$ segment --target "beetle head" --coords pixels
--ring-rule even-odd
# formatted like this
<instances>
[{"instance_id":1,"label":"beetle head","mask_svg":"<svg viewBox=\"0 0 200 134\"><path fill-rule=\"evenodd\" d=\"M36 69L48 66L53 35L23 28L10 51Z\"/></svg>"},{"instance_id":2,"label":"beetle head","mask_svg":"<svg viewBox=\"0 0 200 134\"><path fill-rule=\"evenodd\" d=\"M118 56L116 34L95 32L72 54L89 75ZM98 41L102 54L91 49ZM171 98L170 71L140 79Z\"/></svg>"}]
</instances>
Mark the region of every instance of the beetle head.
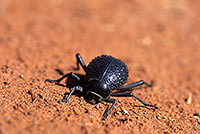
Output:
<instances>
[{"instance_id":1,"label":"beetle head","mask_svg":"<svg viewBox=\"0 0 200 134\"><path fill-rule=\"evenodd\" d=\"M87 100L92 104L96 104L100 102L101 100L106 98L110 95L111 91L112 90L109 90L106 84L96 79L91 79L88 81L87 88Z\"/></svg>"}]
</instances>

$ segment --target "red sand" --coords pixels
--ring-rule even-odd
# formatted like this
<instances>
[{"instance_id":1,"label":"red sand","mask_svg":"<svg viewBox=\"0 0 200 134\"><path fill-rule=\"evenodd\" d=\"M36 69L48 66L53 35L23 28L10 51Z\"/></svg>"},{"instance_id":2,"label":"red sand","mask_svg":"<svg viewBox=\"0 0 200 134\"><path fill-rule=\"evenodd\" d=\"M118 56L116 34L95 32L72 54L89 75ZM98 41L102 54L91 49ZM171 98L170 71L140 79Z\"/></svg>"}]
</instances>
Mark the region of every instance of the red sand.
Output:
<instances>
[{"instance_id":1,"label":"red sand","mask_svg":"<svg viewBox=\"0 0 200 134\"><path fill-rule=\"evenodd\" d=\"M9 134L32 133L45 134L43 133L95 134L104 133L108 134L127 133L200 133L200 86L199 82L200 76L200 39L199 35L200 31L200 19L199 15L200 4L198 0L188 1L184 0L180 1L153 1L137 0L115 1L110 0L105 2L94 0L85 1L45 0L36 0L32 1L22 0L0 0L0 115L0 134L9 133ZM135 82L142 79L149 82L154 79L155 87L132 91L142 99L148 103L158 106L158 110L153 110L138 106L143 105L133 98L116 98L118 102L114 109L110 113L106 121L102 121L102 116L107 107L101 104L96 108L92 105L87 103L83 98L73 95L68 103L57 103L68 89L51 83L44 83L45 78L59 78L60 76L54 69L60 69L66 73L71 71L76 72L70 68L76 64L75 54L79 52L87 64L93 57L103 54L109 54L122 60L127 64L129 71L129 79L127 83ZM127 110L129 114L124 114L123 110ZM82 70L77 73L84 73Z\"/></svg>"}]
</instances>

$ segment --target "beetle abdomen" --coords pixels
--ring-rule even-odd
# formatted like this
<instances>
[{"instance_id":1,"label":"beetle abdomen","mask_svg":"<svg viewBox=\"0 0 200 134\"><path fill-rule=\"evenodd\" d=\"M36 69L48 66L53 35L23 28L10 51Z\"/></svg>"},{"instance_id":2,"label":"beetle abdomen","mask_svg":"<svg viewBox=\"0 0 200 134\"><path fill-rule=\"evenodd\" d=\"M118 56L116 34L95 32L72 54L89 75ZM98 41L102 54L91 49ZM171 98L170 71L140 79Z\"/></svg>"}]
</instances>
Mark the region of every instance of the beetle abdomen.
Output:
<instances>
[{"instance_id":1,"label":"beetle abdomen","mask_svg":"<svg viewBox=\"0 0 200 134\"><path fill-rule=\"evenodd\" d=\"M106 55L102 55L95 58L91 61L87 67L88 74L89 78L93 78L97 79L101 82L105 82L103 83L107 84L108 88L111 90L115 89L121 86L126 83L126 82L128 78L128 71L127 67L124 62L111 56Z\"/></svg>"}]
</instances>

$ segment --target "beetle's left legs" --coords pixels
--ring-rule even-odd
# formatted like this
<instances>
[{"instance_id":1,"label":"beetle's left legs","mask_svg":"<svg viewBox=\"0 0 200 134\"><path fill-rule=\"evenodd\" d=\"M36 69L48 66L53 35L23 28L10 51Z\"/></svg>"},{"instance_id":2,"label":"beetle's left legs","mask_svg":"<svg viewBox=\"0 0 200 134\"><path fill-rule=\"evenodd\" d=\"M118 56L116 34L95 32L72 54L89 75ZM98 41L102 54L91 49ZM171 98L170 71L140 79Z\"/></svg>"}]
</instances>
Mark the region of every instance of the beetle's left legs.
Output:
<instances>
[{"instance_id":1,"label":"beetle's left legs","mask_svg":"<svg viewBox=\"0 0 200 134\"><path fill-rule=\"evenodd\" d=\"M78 70L80 69L79 65L79 63L87 75L87 68L82 58L78 52L76 55L77 63L77 67L73 69Z\"/></svg>"},{"instance_id":2,"label":"beetle's left legs","mask_svg":"<svg viewBox=\"0 0 200 134\"><path fill-rule=\"evenodd\" d=\"M153 107L156 109L158 109L158 107L153 105L148 104L146 103L134 94L130 92L121 92L123 93L118 92L116 93L112 93L111 96L120 97L134 97L144 105L146 106Z\"/></svg>"},{"instance_id":3,"label":"beetle's left legs","mask_svg":"<svg viewBox=\"0 0 200 134\"><path fill-rule=\"evenodd\" d=\"M106 111L105 115L104 113L104 118L101 120L106 120L107 117L110 112L115 105L116 104L116 100L114 99L109 98L102 101L108 102L113 104L112 105L108 110L109 111Z\"/></svg>"},{"instance_id":4,"label":"beetle's left legs","mask_svg":"<svg viewBox=\"0 0 200 134\"><path fill-rule=\"evenodd\" d=\"M154 83L153 84L153 80L151 83L148 83L146 82L142 80L131 84L126 85L119 88L117 89L122 90L126 90L130 89L134 87L140 86L145 84L146 85L152 87Z\"/></svg>"},{"instance_id":5,"label":"beetle's left legs","mask_svg":"<svg viewBox=\"0 0 200 134\"><path fill-rule=\"evenodd\" d=\"M59 100L58 103L65 102L67 102L75 90L77 90L81 92L83 92L83 88L79 86L75 86L75 88L74 86L67 97L66 99L64 95L64 99Z\"/></svg>"},{"instance_id":6,"label":"beetle's left legs","mask_svg":"<svg viewBox=\"0 0 200 134\"><path fill-rule=\"evenodd\" d=\"M67 77L71 77L79 81L80 79L81 78L77 75L71 72L69 73L68 73L64 75L60 78L56 80L48 79L45 80L45 82L49 82L54 83L52 82L59 83L63 80L63 79Z\"/></svg>"}]
</instances>

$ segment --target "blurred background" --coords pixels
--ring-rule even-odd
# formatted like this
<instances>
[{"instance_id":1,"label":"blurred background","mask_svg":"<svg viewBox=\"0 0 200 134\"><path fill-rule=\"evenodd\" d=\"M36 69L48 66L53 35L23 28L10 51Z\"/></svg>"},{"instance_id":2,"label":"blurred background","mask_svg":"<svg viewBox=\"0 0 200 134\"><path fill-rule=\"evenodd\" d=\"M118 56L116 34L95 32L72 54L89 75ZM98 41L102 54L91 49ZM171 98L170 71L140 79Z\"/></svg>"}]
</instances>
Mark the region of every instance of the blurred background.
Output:
<instances>
[{"instance_id":1,"label":"blurred background","mask_svg":"<svg viewBox=\"0 0 200 134\"><path fill-rule=\"evenodd\" d=\"M154 0L150 1L146 0L109 0L105 1L93 0L33 0L0 0L0 87L1 107L0 113L2 117L0 121L0 133L19 133L23 132L32 133L61 133L67 130L71 133L90 133L94 132L101 133L118 133L122 132L151 133L195 133L200 132L199 107L200 109L200 86L199 82L200 76L200 49L199 45L200 39L200 18L199 14L200 0L162 0L158 1ZM129 99L119 98L121 104L117 105L107 123L101 121L101 116L105 107L100 108L100 112L95 112L90 105L85 103L82 99L75 97L71 104L67 104L57 105L56 100L62 97L66 90L61 87L51 84L46 85L43 81L47 78L57 78L61 76L54 70L58 68L65 72L73 71L70 67L76 64L75 55L78 51L80 53L87 64L95 57L104 54L111 55L122 60L127 64L129 71L129 78L128 83L134 82L142 79L146 81L155 80L155 86L150 89L144 89L136 91L135 93L149 103L157 105L161 109L155 112L140 108L136 108L137 115L131 112L132 105L138 102L133 99ZM121 110L126 106L130 114L126 115L125 122L123 115L114 113ZM82 113L80 109L85 109L89 106L89 114ZM75 114L74 106L79 109L78 116ZM78 104L81 102L75 102L78 98L84 105ZM49 102L47 105L44 99ZM83 73L82 69L79 73ZM43 108L39 108L40 104ZM96 115L92 115L93 111ZM67 113L71 113L69 117ZM87 115L87 119L83 118Z\"/></svg>"}]
</instances>

